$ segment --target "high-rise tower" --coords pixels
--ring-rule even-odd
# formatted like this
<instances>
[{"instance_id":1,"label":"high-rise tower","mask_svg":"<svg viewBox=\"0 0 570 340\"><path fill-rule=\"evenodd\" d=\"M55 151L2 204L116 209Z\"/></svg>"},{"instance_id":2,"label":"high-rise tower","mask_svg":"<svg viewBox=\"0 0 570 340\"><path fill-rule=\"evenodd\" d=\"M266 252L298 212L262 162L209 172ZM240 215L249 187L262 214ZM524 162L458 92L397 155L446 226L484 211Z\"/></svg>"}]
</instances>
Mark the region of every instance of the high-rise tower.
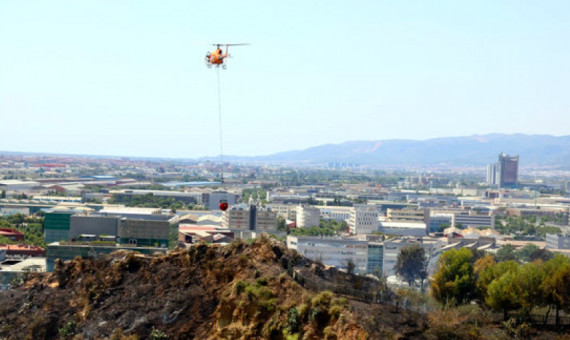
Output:
<instances>
[{"instance_id":1,"label":"high-rise tower","mask_svg":"<svg viewBox=\"0 0 570 340\"><path fill-rule=\"evenodd\" d=\"M499 158L497 173L497 182L501 188L506 187L516 187L518 180L518 170L519 156L511 156L501 153L498 158Z\"/></svg>"}]
</instances>

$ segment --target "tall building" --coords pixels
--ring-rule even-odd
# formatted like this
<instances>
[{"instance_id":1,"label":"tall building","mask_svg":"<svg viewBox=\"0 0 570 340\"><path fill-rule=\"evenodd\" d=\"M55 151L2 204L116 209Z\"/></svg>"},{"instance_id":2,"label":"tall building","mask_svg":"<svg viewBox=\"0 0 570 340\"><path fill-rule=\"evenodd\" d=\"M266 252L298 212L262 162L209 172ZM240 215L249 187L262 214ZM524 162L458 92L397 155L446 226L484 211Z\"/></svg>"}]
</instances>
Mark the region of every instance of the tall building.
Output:
<instances>
[{"instance_id":1,"label":"tall building","mask_svg":"<svg viewBox=\"0 0 570 340\"><path fill-rule=\"evenodd\" d=\"M297 228L308 227L319 226L320 220L320 211L318 208L308 205L299 205L296 209Z\"/></svg>"},{"instance_id":2,"label":"tall building","mask_svg":"<svg viewBox=\"0 0 570 340\"><path fill-rule=\"evenodd\" d=\"M222 226L226 228L238 230L272 231L276 229L277 225L277 214L270 208L265 206L261 206L241 204L237 204L232 206L222 214Z\"/></svg>"},{"instance_id":3,"label":"tall building","mask_svg":"<svg viewBox=\"0 0 570 340\"><path fill-rule=\"evenodd\" d=\"M355 205L352 210L348 223L351 233L356 234L370 234L378 230L378 211L376 206L370 205Z\"/></svg>"},{"instance_id":4,"label":"tall building","mask_svg":"<svg viewBox=\"0 0 570 340\"><path fill-rule=\"evenodd\" d=\"M487 171L486 182L491 185L496 185L497 183L497 167L498 167L497 163L491 163L493 164L488 164L487 169Z\"/></svg>"},{"instance_id":5,"label":"tall building","mask_svg":"<svg viewBox=\"0 0 570 340\"><path fill-rule=\"evenodd\" d=\"M499 155L499 159L497 173L497 182L501 188L506 187L516 187L518 180L518 170L519 156L511 156L501 153Z\"/></svg>"}]
</instances>

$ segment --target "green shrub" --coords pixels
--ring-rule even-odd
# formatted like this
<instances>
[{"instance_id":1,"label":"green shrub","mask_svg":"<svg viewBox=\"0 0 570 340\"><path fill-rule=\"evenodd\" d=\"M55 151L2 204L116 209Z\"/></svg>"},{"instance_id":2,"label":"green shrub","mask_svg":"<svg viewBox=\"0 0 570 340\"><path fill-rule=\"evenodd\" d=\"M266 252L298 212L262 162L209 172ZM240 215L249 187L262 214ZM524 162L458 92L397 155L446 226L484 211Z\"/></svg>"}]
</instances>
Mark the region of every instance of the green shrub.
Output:
<instances>
[{"instance_id":1,"label":"green shrub","mask_svg":"<svg viewBox=\"0 0 570 340\"><path fill-rule=\"evenodd\" d=\"M241 294L245 289L248 284L245 282L241 280L238 280L234 286L234 290L235 294Z\"/></svg>"},{"instance_id":2,"label":"green shrub","mask_svg":"<svg viewBox=\"0 0 570 340\"><path fill-rule=\"evenodd\" d=\"M242 266L246 266L248 264L249 260L247 256L248 255L242 254L240 255L238 260L240 265Z\"/></svg>"},{"instance_id":3,"label":"green shrub","mask_svg":"<svg viewBox=\"0 0 570 340\"><path fill-rule=\"evenodd\" d=\"M299 313L296 307L295 307L288 309L287 318L287 322L286 329L287 329L289 333L295 333L298 331L299 327Z\"/></svg>"},{"instance_id":4,"label":"green shrub","mask_svg":"<svg viewBox=\"0 0 570 340\"><path fill-rule=\"evenodd\" d=\"M150 339L155 340L167 339L169 338L167 334L160 330L153 327L150 335Z\"/></svg>"},{"instance_id":5,"label":"green shrub","mask_svg":"<svg viewBox=\"0 0 570 340\"><path fill-rule=\"evenodd\" d=\"M337 305L334 305L329 308L328 312L331 317L332 318L337 320L340 314L343 309L341 306Z\"/></svg>"},{"instance_id":6,"label":"green shrub","mask_svg":"<svg viewBox=\"0 0 570 340\"><path fill-rule=\"evenodd\" d=\"M329 291L326 290L319 293L311 299L311 305L316 306L328 306L330 303L333 296L333 292Z\"/></svg>"},{"instance_id":7,"label":"green shrub","mask_svg":"<svg viewBox=\"0 0 570 340\"><path fill-rule=\"evenodd\" d=\"M267 286L268 284L268 279L264 277L261 277L256 280L256 283L261 286Z\"/></svg>"},{"instance_id":8,"label":"green shrub","mask_svg":"<svg viewBox=\"0 0 570 340\"><path fill-rule=\"evenodd\" d=\"M75 335L77 331L77 326L75 322L73 321L69 321L61 328L59 328L59 335L63 337L69 337Z\"/></svg>"}]
</instances>

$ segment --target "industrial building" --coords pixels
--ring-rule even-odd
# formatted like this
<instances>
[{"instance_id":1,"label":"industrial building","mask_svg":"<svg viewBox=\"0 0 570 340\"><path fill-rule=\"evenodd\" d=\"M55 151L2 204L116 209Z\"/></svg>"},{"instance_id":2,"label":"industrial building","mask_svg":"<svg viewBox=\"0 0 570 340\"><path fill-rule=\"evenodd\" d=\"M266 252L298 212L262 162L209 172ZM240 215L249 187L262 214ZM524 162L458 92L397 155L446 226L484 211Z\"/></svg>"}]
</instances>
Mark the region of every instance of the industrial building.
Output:
<instances>
[{"instance_id":1,"label":"industrial building","mask_svg":"<svg viewBox=\"0 0 570 340\"><path fill-rule=\"evenodd\" d=\"M122 218L119 223L118 232L119 243L146 247L155 247L168 248L169 244L169 237L170 225L168 216L164 216L164 220L155 220L133 219Z\"/></svg>"},{"instance_id":2,"label":"industrial building","mask_svg":"<svg viewBox=\"0 0 570 340\"><path fill-rule=\"evenodd\" d=\"M570 249L570 235L547 234L546 234L546 248L549 249Z\"/></svg>"},{"instance_id":3,"label":"industrial building","mask_svg":"<svg viewBox=\"0 0 570 340\"><path fill-rule=\"evenodd\" d=\"M9 180L2 180L0 183L0 191L4 191L8 194L14 194L27 193L33 191L41 185L39 182L33 181Z\"/></svg>"},{"instance_id":4,"label":"industrial building","mask_svg":"<svg viewBox=\"0 0 570 340\"><path fill-rule=\"evenodd\" d=\"M320 211L318 208L308 205L298 205L296 209L296 226L299 228L308 227L319 226L320 222Z\"/></svg>"},{"instance_id":5,"label":"industrial building","mask_svg":"<svg viewBox=\"0 0 570 340\"><path fill-rule=\"evenodd\" d=\"M237 230L275 231L277 226L277 214L268 206L261 206L253 205L239 204L231 206L228 210L223 212L222 219L222 227L230 229Z\"/></svg>"},{"instance_id":6,"label":"industrial building","mask_svg":"<svg viewBox=\"0 0 570 340\"><path fill-rule=\"evenodd\" d=\"M296 220L296 213L297 205L293 204L285 204L273 203L266 205L270 208L279 216L280 216L287 220L294 221Z\"/></svg>"},{"instance_id":7,"label":"industrial building","mask_svg":"<svg viewBox=\"0 0 570 340\"><path fill-rule=\"evenodd\" d=\"M348 221L350 217L353 207L339 206L317 206L320 211L320 218L326 220L334 220L339 222Z\"/></svg>"},{"instance_id":8,"label":"industrial building","mask_svg":"<svg viewBox=\"0 0 570 340\"><path fill-rule=\"evenodd\" d=\"M289 236L287 238L287 247L296 250L304 256L312 260L321 262L326 265L334 266L346 270L347 266L350 262L355 265L355 272L363 273L367 271L368 267L368 242L364 241L341 238L297 236Z\"/></svg>"},{"instance_id":9,"label":"industrial building","mask_svg":"<svg viewBox=\"0 0 570 340\"><path fill-rule=\"evenodd\" d=\"M231 206L236 204L240 196L233 193L229 193L224 191L214 191L209 193L202 193L202 205L209 210L218 210L220 202L225 202Z\"/></svg>"},{"instance_id":10,"label":"industrial building","mask_svg":"<svg viewBox=\"0 0 570 340\"><path fill-rule=\"evenodd\" d=\"M80 236L89 234L94 235L107 235L116 237L118 235L119 217L117 216L100 216L96 214L92 215L75 215L70 217L70 223L69 240L78 240Z\"/></svg>"}]
</instances>

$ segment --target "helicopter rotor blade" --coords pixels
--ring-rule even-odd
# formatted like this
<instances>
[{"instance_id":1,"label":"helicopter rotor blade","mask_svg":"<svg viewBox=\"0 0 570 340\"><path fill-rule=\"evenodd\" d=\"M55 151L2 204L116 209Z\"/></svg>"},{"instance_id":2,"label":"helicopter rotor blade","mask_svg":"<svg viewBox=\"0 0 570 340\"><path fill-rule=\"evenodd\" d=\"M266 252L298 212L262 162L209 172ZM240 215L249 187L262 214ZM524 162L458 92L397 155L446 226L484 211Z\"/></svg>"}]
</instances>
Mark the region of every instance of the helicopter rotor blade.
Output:
<instances>
[{"instance_id":1,"label":"helicopter rotor blade","mask_svg":"<svg viewBox=\"0 0 570 340\"><path fill-rule=\"evenodd\" d=\"M212 44L212 45L217 47L224 46L242 46L251 45L248 43L243 43L227 44L218 43L216 44Z\"/></svg>"}]
</instances>

